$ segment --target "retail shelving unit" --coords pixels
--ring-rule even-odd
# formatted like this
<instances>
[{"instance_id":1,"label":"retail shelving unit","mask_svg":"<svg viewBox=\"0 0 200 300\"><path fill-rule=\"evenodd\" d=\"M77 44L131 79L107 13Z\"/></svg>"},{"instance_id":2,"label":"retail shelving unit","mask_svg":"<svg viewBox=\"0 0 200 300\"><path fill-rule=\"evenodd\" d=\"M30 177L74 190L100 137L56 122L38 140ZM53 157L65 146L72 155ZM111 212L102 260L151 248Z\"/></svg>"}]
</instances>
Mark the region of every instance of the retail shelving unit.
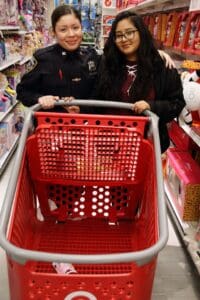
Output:
<instances>
[{"instance_id":1,"label":"retail shelving unit","mask_svg":"<svg viewBox=\"0 0 200 300\"><path fill-rule=\"evenodd\" d=\"M14 55L16 56L11 56L13 57L9 58L6 60L1 64L0 65L0 71L2 71L10 67L11 66L12 66L20 62L21 58L22 57L18 55Z\"/></svg>"},{"instance_id":2,"label":"retail shelving unit","mask_svg":"<svg viewBox=\"0 0 200 300\"><path fill-rule=\"evenodd\" d=\"M44 1L40 1L40 3L36 1L32 1L33 14L34 22L34 26L30 26L31 23L23 29L19 26L5 25L0 25L0 30L3 34L5 36L20 35L22 40L27 34L34 34L36 30L43 30L46 26L50 20L48 13L47 7L53 9L54 5L54 0L46 0ZM22 57L22 55L17 54L9 57L4 61L0 65L0 72L3 72L9 68L15 65L22 66L29 62L31 58L31 56L27 54L29 56ZM17 135L13 142L12 146L1 156L0 161L0 175L2 174L6 167L17 145L18 140L19 136ZM4 121L9 114L13 112L17 104L17 101L14 101L14 104L5 112L0 112L0 123ZM41 15L36 12L41 10L39 9L42 8L41 12L42 11ZM18 24L18 20L16 20L16 24ZM21 12L19 8L19 13ZM23 67L19 69L24 69ZM42 25L45 24L45 26ZM37 23L36 21L37 18Z\"/></svg>"},{"instance_id":3,"label":"retail shelving unit","mask_svg":"<svg viewBox=\"0 0 200 300\"><path fill-rule=\"evenodd\" d=\"M10 159L12 156L17 146L19 138L19 136L15 136L17 137L15 138L12 145L9 150L4 153L4 154L0 159L0 176L1 176L7 166L8 162L9 164Z\"/></svg>"},{"instance_id":4,"label":"retail shelving unit","mask_svg":"<svg viewBox=\"0 0 200 300\"><path fill-rule=\"evenodd\" d=\"M128 8L126 9L133 10L138 13L142 14L146 14L151 13L162 11L162 12L167 11L174 9L188 8L190 4L190 0L147 0L145 1L140 3L134 7L132 8Z\"/></svg>"},{"instance_id":5,"label":"retail shelving unit","mask_svg":"<svg viewBox=\"0 0 200 300\"><path fill-rule=\"evenodd\" d=\"M167 198L167 205L172 221L174 224L178 232L178 234L190 257L199 275L200 275L200 249L198 244L195 240L195 235L197 226L197 222L183 222L180 218L175 206L173 203L172 195L171 194L166 183L164 185Z\"/></svg>"},{"instance_id":6,"label":"retail shelving unit","mask_svg":"<svg viewBox=\"0 0 200 300\"><path fill-rule=\"evenodd\" d=\"M9 57L2 63L0 65L0 72L1 72L15 65L22 65L28 62L29 61L31 57L25 57L23 58L18 54ZM11 145L10 149L5 152L0 158L0 176L1 176L5 169L7 165L17 146L18 141L19 137L17 134L14 140L13 139L13 144ZM25 30L22 32L18 26L0 26L0 30L4 33L5 32L9 34L26 34ZM9 114L14 110L18 103L18 101L14 101L14 104L8 108L8 110L4 112L0 112L0 123L4 121Z\"/></svg>"},{"instance_id":7,"label":"retail shelving unit","mask_svg":"<svg viewBox=\"0 0 200 300\"><path fill-rule=\"evenodd\" d=\"M107 2L105 0L103 1L102 10L102 19L101 24L102 22L101 29L101 35L102 39L101 40L100 47L103 48L106 40L109 34L109 27L110 29L112 24L111 22L107 23L105 22L105 18L109 16L111 21L112 17L114 18L117 12L116 7L116 5L114 5L114 1L110 1L110 6L106 6L105 2L106 4Z\"/></svg>"},{"instance_id":8,"label":"retail shelving unit","mask_svg":"<svg viewBox=\"0 0 200 300\"><path fill-rule=\"evenodd\" d=\"M173 222L176 228L181 240L191 259L194 264L199 275L200 275L200 248L197 241L195 239L195 235L197 227L197 222L183 222L180 217L173 202L173 198L167 185L165 181L165 189L168 209ZM142 15L150 15L155 13L173 11L178 11L191 8L192 1L188 0L147 0L140 3L134 7L125 9L123 10L131 10ZM199 56L187 53L183 51L177 50L172 47L163 47L173 57L179 60L179 67L180 65L180 60L190 59L193 60L200 60ZM194 142L200 148L200 136L188 125L180 121L179 125Z\"/></svg>"}]
</instances>

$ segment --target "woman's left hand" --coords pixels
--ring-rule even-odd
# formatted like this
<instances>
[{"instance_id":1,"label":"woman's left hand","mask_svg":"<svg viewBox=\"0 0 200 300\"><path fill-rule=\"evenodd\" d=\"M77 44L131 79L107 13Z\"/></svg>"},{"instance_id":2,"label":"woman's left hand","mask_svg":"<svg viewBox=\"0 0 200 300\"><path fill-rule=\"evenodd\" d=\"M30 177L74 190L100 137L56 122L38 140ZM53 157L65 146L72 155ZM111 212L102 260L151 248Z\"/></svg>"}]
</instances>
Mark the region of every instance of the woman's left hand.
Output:
<instances>
[{"instance_id":1,"label":"woman's left hand","mask_svg":"<svg viewBox=\"0 0 200 300\"><path fill-rule=\"evenodd\" d=\"M63 106L68 113L80 113L80 107L78 106ZM66 97L61 99L65 99L63 100L68 103L75 99L75 98L71 96L72 97Z\"/></svg>"},{"instance_id":2,"label":"woman's left hand","mask_svg":"<svg viewBox=\"0 0 200 300\"><path fill-rule=\"evenodd\" d=\"M165 66L171 69L176 67L175 64L170 56L171 55L169 55L165 52L162 50L158 50L159 54L161 57L165 62Z\"/></svg>"},{"instance_id":3,"label":"woman's left hand","mask_svg":"<svg viewBox=\"0 0 200 300\"><path fill-rule=\"evenodd\" d=\"M135 113L140 114L145 110L150 110L150 106L146 101L142 100L135 102L132 107L132 109Z\"/></svg>"}]
</instances>

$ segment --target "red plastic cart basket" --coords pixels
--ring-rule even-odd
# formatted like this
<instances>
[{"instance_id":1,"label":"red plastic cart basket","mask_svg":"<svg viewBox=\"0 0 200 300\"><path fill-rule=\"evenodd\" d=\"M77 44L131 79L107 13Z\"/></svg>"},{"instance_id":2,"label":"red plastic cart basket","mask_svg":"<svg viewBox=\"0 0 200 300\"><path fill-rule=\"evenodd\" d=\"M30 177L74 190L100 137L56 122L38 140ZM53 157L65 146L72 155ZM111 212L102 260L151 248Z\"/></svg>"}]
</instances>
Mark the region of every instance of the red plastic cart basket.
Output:
<instances>
[{"instance_id":1,"label":"red plastic cart basket","mask_svg":"<svg viewBox=\"0 0 200 300\"><path fill-rule=\"evenodd\" d=\"M142 300L150 300L155 270L157 255L165 245L168 237L166 212L163 189L160 148L157 125L158 118L149 112L143 117L46 113L30 111L27 116L16 155L15 164L2 209L0 224L0 243L7 253L10 294L12 300L62 300L123 300L127 299ZM131 109L131 104L112 102L76 100L69 105L92 105L125 108ZM52 263L66 265L70 264L73 272L69 274L56 273ZM33 131L33 116L37 125ZM43 218L37 217L40 208ZM39 109L39 104L34 109Z\"/></svg>"}]
</instances>

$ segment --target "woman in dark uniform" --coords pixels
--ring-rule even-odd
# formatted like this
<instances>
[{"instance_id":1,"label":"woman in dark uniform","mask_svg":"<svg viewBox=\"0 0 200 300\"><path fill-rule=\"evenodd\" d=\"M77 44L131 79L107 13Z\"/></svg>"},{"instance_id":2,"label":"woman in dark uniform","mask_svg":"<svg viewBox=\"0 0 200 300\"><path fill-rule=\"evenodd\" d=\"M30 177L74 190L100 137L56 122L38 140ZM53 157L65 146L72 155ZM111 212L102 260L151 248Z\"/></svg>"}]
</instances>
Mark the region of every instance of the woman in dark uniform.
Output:
<instances>
[{"instance_id":1,"label":"woman in dark uniform","mask_svg":"<svg viewBox=\"0 0 200 300\"><path fill-rule=\"evenodd\" d=\"M44 109L50 109L54 107L55 101L62 97L71 97L83 99L90 99L97 73L98 64L100 57L93 48L87 48L87 49L80 47L83 35L82 30L80 13L72 7L67 5L61 5L53 11L51 18L53 33L57 41L57 43L51 46L36 51L34 54L29 71L23 76L21 81L17 87L17 99L21 101L25 106L30 106L39 102ZM70 112L79 112L79 107L71 107L65 108Z\"/></svg>"}]
</instances>

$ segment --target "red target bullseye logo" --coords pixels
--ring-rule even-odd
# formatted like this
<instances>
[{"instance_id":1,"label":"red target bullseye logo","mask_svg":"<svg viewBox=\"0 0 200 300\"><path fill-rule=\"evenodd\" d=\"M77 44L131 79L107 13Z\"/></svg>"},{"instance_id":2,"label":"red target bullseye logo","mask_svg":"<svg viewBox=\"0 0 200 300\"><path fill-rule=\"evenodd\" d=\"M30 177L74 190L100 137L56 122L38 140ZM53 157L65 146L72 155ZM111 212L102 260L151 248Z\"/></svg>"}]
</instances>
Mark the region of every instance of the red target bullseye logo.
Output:
<instances>
[{"instance_id":1,"label":"red target bullseye logo","mask_svg":"<svg viewBox=\"0 0 200 300\"><path fill-rule=\"evenodd\" d=\"M77 292L73 292L68 295L63 299L65 300L97 300L97 298L92 294L86 291L75 291Z\"/></svg>"},{"instance_id":2,"label":"red target bullseye logo","mask_svg":"<svg viewBox=\"0 0 200 300\"><path fill-rule=\"evenodd\" d=\"M106 7L110 7L112 4L112 0L104 0L104 3Z\"/></svg>"}]
</instances>

